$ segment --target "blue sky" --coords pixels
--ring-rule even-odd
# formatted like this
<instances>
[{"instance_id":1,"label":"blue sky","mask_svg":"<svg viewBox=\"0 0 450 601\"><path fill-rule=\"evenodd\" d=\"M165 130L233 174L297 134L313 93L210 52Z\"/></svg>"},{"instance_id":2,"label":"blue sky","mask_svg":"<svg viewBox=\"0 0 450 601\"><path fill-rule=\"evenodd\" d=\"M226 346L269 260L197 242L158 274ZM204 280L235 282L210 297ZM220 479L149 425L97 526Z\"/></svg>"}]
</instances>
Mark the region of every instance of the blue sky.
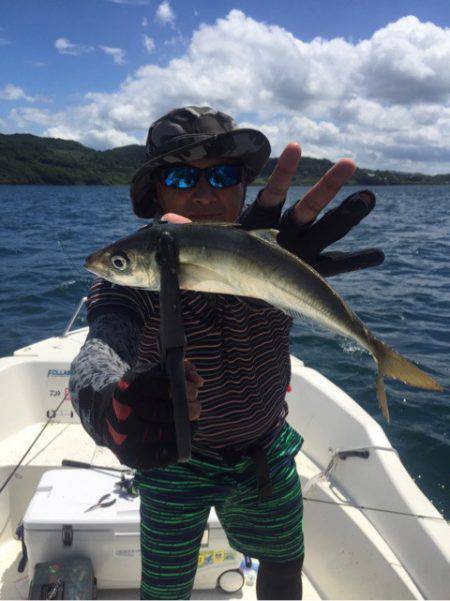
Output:
<instances>
[{"instance_id":1,"label":"blue sky","mask_svg":"<svg viewBox=\"0 0 450 601\"><path fill-rule=\"evenodd\" d=\"M301 142L304 154L329 157L352 156L361 166L429 172L450 172L450 11L448 1L330 1L244 0L214 2L195 0L0 0L0 133L24 132L79 140L86 145L100 149L143 141L150 121L180 104L209 104L231 113L241 124L259 127L269 135L275 156L291 138Z\"/></svg>"}]
</instances>

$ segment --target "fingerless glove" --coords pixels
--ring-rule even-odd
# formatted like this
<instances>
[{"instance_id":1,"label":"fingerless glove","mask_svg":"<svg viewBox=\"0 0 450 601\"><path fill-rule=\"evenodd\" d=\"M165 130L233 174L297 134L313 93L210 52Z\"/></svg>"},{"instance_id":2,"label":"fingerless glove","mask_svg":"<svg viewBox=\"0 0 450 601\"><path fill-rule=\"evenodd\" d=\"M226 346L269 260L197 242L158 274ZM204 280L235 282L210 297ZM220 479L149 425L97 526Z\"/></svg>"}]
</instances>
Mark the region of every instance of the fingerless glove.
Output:
<instances>
[{"instance_id":1,"label":"fingerless glove","mask_svg":"<svg viewBox=\"0 0 450 601\"><path fill-rule=\"evenodd\" d=\"M177 452L172 403L169 390L169 380L158 366L149 369L128 371L118 382L111 384L99 392L94 392L90 386L79 391L80 407L89 403L90 422L96 432L101 438L106 446L112 450L122 464L138 469L148 469L156 467L164 467L177 462Z\"/></svg>"}]
</instances>

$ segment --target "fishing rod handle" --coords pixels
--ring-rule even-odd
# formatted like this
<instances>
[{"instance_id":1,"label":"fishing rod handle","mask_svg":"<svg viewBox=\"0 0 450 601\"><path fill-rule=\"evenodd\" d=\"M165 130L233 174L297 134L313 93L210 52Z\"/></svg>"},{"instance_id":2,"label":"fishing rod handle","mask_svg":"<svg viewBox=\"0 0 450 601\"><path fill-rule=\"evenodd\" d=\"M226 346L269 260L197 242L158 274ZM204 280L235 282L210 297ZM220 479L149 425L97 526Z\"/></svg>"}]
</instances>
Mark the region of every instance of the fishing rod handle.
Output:
<instances>
[{"instance_id":1,"label":"fishing rod handle","mask_svg":"<svg viewBox=\"0 0 450 601\"><path fill-rule=\"evenodd\" d=\"M118 468L106 466L101 466L79 461L67 459L63 459L60 465L67 467L79 468L88 469L99 469L107 471L126 472L131 470L128 468Z\"/></svg>"},{"instance_id":2,"label":"fishing rod handle","mask_svg":"<svg viewBox=\"0 0 450 601\"><path fill-rule=\"evenodd\" d=\"M91 464L85 462L75 461L76 460L63 459L61 463L61 466L78 468L91 469Z\"/></svg>"}]
</instances>

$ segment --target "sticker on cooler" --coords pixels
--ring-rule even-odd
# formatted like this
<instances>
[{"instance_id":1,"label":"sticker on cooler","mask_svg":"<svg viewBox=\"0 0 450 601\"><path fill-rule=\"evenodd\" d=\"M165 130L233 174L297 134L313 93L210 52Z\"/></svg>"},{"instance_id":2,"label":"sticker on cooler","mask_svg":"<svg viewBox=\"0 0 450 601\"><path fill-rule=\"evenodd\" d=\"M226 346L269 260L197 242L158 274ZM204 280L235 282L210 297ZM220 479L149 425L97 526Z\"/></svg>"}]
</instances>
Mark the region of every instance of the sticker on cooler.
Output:
<instances>
[{"instance_id":1,"label":"sticker on cooler","mask_svg":"<svg viewBox=\"0 0 450 601\"><path fill-rule=\"evenodd\" d=\"M238 556L238 552L233 550L228 549L226 550L218 550L200 551L198 561L198 567L200 568L229 561L235 562Z\"/></svg>"}]
</instances>

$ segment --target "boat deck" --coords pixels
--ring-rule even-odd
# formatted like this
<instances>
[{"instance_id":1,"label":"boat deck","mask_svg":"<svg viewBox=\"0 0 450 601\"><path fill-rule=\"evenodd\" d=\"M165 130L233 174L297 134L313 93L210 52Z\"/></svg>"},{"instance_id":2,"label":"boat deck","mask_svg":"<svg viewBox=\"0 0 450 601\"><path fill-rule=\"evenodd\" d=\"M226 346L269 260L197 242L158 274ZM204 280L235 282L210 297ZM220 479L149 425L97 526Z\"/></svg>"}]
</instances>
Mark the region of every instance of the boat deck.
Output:
<instances>
[{"instance_id":1,"label":"boat deck","mask_svg":"<svg viewBox=\"0 0 450 601\"><path fill-rule=\"evenodd\" d=\"M23 464L9 484L10 509L7 523L2 525L4 537L0 535L0 599L27 599L29 583L26 575L18 573L17 568L21 555L21 543L10 536L5 536L8 530L12 532L20 521L35 489L43 473L49 469L58 467L62 459L69 459L111 467L120 467L120 464L108 448L98 447L79 424L50 423ZM0 455L4 467L0 469L0 481L4 479L42 428L45 423L37 423L27 427L11 436L0 443ZM192 599L256 599L256 587L245 585L242 590L233 594L226 594L218 590L194 590ZM139 599L139 589L119 589L115 590L99 590L98 599ZM320 470L303 454L298 454L298 465L304 481ZM320 599L319 595L305 574L303 580L304 599Z\"/></svg>"},{"instance_id":2,"label":"boat deck","mask_svg":"<svg viewBox=\"0 0 450 601\"><path fill-rule=\"evenodd\" d=\"M291 389L286 398L289 405L288 422L305 437L305 443L296 460L304 492L304 530L307 549L303 574L304 599L402 599L449 598L450 530L446 522L411 479L380 426L348 395L318 372L306 366L297 358L291 357ZM0 422L0 482L2 484L41 430L47 418L57 407L59 399L65 399L55 421L50 423L0 497L0 599L28 598L28 583L26 575L16 572L22 546L13 536L44 472L61 467L61 460L68 459L100 465L117 466L118 462L109 450L97 446L84 430L73 412L67 392L70 363L84 341L88 329L84 328L60 337L53 337L17 350L13 356L0 359L0 404L4 417ZM194 590L193 599L256 598L255 585L230 595L217 590ZM138 598L138 589L131 590L99 591L99 598L113 599ZM320 479L306 493L305 484L328 467L333 468L328 478Z\"/></svg>"}]
</instances>

